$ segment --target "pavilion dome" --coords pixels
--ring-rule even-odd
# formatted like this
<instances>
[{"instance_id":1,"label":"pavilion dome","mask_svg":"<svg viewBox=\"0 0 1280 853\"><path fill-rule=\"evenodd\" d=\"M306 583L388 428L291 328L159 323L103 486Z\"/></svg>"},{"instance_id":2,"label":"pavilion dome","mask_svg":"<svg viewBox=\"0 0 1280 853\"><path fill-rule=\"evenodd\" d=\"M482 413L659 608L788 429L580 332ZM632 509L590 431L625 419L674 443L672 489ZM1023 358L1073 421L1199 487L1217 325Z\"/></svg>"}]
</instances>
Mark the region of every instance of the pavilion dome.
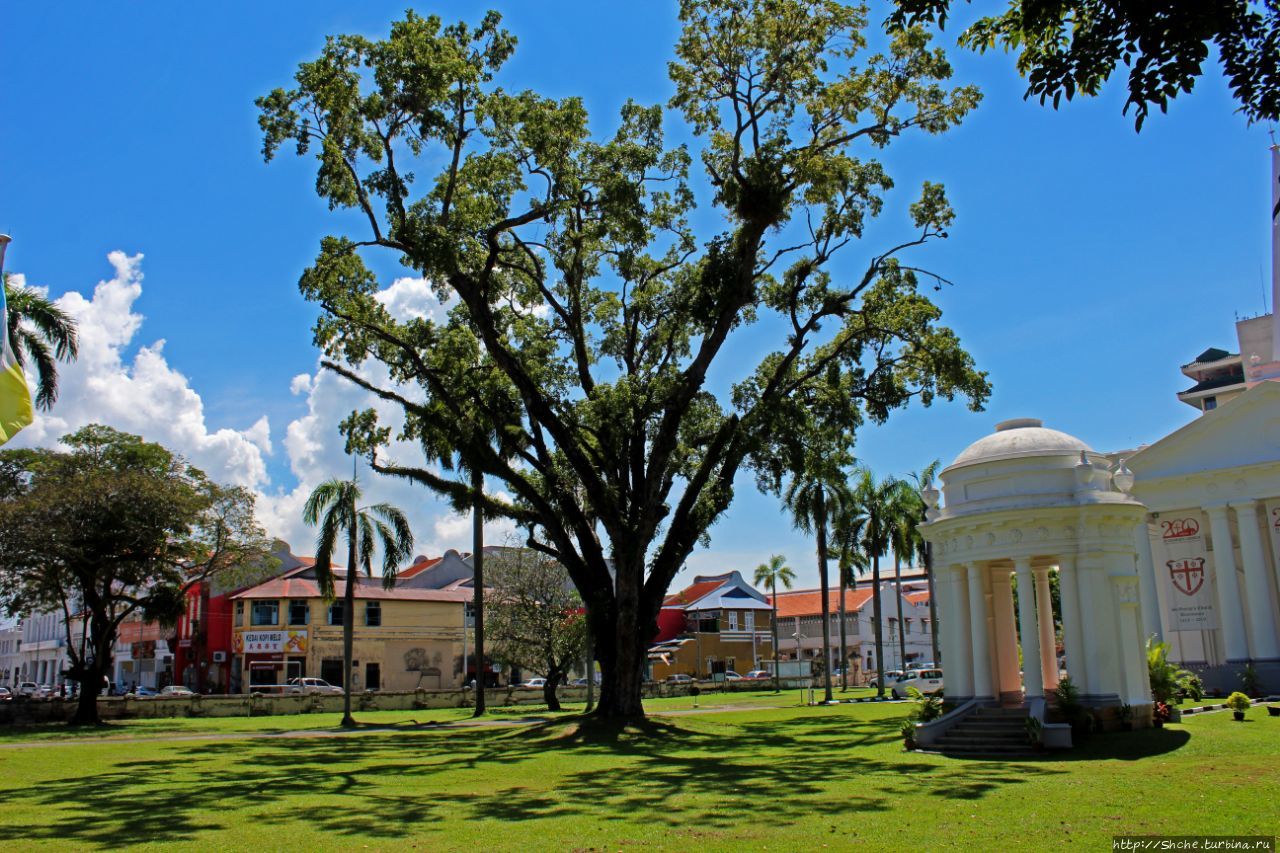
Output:
<instances>
[{"instance_id":1,"label":"pavilion dome","mask_svg":"<svg viewBox=\"0 0 1280 853\"><path fill-rule=\"evenodd\" d=\"M1028 418L1005 420L995 426L995 432L974 442L958 455L950 467L954 468L983 462L1023 457L1067 455L1078 458L1080 452L1092 453L1092 449L1084 442L1066 433L1044 427L1040 419Z\"/></svg>"},{"instance_id":2,"label":"pavilion dome","mask_svg":"<svg viewBox=\"0 0 1280 853\"><path fill-rule=\"evenodd\" d=\"M1093 451L1086 443L1064 432L1046 428L1039 419L1021 418L998 423L994 432L970 444L941 474L945 504L941 516L948 517L1001 510L1075 505L1082 496L1082 486L1093 495L1105 488L1109 477L1106 457Z\"/></svg>"}]
</instances>

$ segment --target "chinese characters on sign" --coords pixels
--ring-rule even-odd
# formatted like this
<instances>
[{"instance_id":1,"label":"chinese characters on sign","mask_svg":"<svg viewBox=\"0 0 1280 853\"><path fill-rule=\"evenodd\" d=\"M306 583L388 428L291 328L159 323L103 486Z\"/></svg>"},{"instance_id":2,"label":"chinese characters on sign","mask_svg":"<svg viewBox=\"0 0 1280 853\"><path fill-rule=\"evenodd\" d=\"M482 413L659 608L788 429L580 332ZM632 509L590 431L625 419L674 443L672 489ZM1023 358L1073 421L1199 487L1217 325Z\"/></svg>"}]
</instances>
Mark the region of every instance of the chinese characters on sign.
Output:
<instances>
[{"instance_id":1,"label":"chinese characters on sign","mask_svg":"<svg viewBox=\"0 0 1280 853\"><path fill-rule=\"evenodd\" d=\"M308 634L306 629L290 629L288 630L256 631L237 632L234 643L234 651L238 654L283 653L293 655L306 655Z\"/></svg>"}]
</instances>

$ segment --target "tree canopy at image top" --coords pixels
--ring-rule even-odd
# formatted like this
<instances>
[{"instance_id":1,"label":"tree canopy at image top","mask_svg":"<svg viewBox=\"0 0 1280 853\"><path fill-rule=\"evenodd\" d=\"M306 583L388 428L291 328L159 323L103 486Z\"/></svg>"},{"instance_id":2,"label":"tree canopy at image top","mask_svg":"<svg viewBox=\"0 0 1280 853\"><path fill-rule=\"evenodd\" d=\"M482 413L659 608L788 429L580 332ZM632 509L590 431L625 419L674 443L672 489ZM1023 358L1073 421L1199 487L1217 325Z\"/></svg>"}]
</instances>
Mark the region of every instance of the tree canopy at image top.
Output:
<instances>
[{"instance_id":1,"label":"tree canopy at image top","mask_svg":"<svg viewBox=\"0 0 1280 853\"><path fill-rule=\"evenodd\" d=\"M529 532L528 544L565 567L586 603L603 677L600 714L638 716L645 655L668 584L731 503L740 471L777 480L776 450L800 429L838 430L849 439L864 420L879 422L912 400L964 397L977 408L990 392L986 381L918 284L922 270L899 259L904 252L945 236L954 215L940 184L924 183L901 241L846 260L868 220L878 215L894 182L874 153L906 132L943 133L980 101L976 88L948 86L951 66L921 29L898 31L879 52L866 47L867 10L825 0L719 0L680 3L682 31L668 72L675 89L668 108L627 102L612 133L593 134L582 101L499 87L496 77L516 46L493 12L474 27L408 13L382 41L351 35L329 37L318 58L299 66L294 89L277 89L257 101L268 161L286 144L317 159L317 191L335 208L354 208L366 220L361 235L326 237L299 288L323 310L313 332L325 365L403 411L403 424L382 424L370 409L343 422L349 440L379 471L406 476L449 496L460 509L479 501L488 517L510 518ZM432 284L452 306L445 320L394 318L378 298L379 284L360 253L385 249ZM502 487L493 494L388 454L393 426L435 460L443 446ZM768 352L740 369L727 392L707 384L729 341L756 325ZM698 185L725 223L717 233L698 233L689 222ZM682 120L695 137L702 175L694 176L694 151L664 143L664 124ZM378 383L361 366L373 360L386 366L391 381Z\"/></svg>"},{"instance_id":2,"label":"tree canopy at image top","mask_svg":"<svg viewBox=\"0 0 1280 853\"><path fill-rule=\"evenodd\" d=\"M264 565L272 563L271 544L254 517L254 497L247 489L219 486L196 468L158 444L104 426L89 425L61 439L65 449L0 450L0 603L9 614L51 609L64 617L70 671L67 677L89 687L81 691L75 723L97 723L96 697L109 665L119 624L134 614L171 625L182 612L186 590L205 578L261 577ZM86 643L69 635L73 615L87 617Z\"/></svg>"},{"instance_id":3,"label":"tree canopy at image top","mask_svg":"<svg viewBox=\"0 0 1280 853\"><path fill-rule=\"evenodd\" d=\"M1193 89L1213 46L1217 49L1229 86L1249 122L1280 120L1280 0L1224 0L1137 2L1130 0L1014 0L1002 14L983 17L962 32L959 44L984 52L997 46L1017 53L1017 69L1028 81L1027 97L1038 96L1042 104L1051 99L1056 109L1064 96L1070 101L1077 93L1096 96L1121 62L1129 68L1129 96L1124 109L1134 108L1136 128L1140 130L1152 105L1166 112L1170 99ZM952 0L896 0L897 9L889 18L890 27L936 22L944 26Z\"/></svg>"}]
</instances>

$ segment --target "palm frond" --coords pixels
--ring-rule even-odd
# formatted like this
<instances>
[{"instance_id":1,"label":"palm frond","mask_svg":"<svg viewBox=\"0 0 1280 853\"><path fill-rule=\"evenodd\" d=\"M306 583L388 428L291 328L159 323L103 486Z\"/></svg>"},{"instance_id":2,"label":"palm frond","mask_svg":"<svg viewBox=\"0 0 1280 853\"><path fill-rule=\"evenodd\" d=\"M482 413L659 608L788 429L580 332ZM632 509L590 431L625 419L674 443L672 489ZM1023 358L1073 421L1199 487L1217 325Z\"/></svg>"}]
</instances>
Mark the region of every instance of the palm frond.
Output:
<instances>
[{"instance_id":1,"label":"palm frond","mask_svg":"<svg viewBox=\"0 0 1280 853\"><path fill-rule=\"evenodd\" d=\"M16 346L11 337L11 348L18 365L25 367L27 356L34 363L37 385L36 406L44 411L50 411L58 395L58 375L56 363L51 350L45 340L29 329L19 328L16 335Z\"/></svg>"}]
</instances>

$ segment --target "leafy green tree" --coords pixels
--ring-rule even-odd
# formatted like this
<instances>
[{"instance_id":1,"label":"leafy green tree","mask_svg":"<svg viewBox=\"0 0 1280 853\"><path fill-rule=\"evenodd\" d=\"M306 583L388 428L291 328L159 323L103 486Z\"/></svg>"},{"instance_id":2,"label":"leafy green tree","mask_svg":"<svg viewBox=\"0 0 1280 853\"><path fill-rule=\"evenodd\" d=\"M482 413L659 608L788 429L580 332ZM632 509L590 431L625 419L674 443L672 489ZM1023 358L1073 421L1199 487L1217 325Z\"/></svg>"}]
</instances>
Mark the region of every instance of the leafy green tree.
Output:
<instances>
[{"instance_id":1,"label":"leafy green tree","mask_svg":"<svg viewBox=\"0 0 1280 853\"><path fill-rule=\"evenodd\" d=\"M873 584L873 616L877 671L877 696L883 696L885 684L885 668L883 648L883 621L881 587L880 560L892 547L895 523L901 512L902 487L899 481L891 476L878 481L869 469L863 468L857 473L852 489L852 498L846 523L858 531L863 550L871 560Z\"/></svg>"},{"instance_id":2,"label":"leafy green tree","mask_svg":"<svg viewBox=\"0 0 1280 853\"><path fill-rule=\"evenodd\" d=\"M35 367L37 379L37 393L34 401L37 407L49 412L58 396L58 361L71 362L78 357L78 333L76 321L55 303L36 290L12 284L9 274L5 274L4 282L7 311L7 330L11 349L18 364L25 368L29 361Z\"/></svg>"},{"instance_id":3,"label":"leafy green tree","mask_svg":"<svg viewBox=\"0 0 1280 853\"><path fill-rule=\"evenodd\" d=\"M309 526L319 526L316 544L315 567L317 582L326 601L335 599L335 575L333 557L344 536L347 544L347 558L343 599L343 678L344 700L342 727L354 727L356 723L351 715L353 636L356 579L361 570L371 578L373 557L380 546L382 553L382 583L385 590L394 587L399 565L412 556L413 536L406 518L400 509L385 503L364 507L359 506L362 493L356 481L331 479L317 486L304 505L303 518Z\"/></svg>"},{"instance_id":4,"label":"leafy green tree","mask_svg":"<svg viewBox=\"0 0 1280 853\"><path fill-rule=\"evenodd\" d=\"M508 547L491 556L490 635L495 656L507 663L545 677L544 699L550 710L561 710L556 690L574 663L582 660L586 645L586 624L581 602L566 571L552 560L528 549Z\"/></svg>"},{"instance_id":5,"label":"leafy green tree","mask_svg":"<svg viewBox=\"0 0 1280 853\"><path fill-rule=\"evenodd\" d=\"M1028 81L1027 97L1038 96L1042 104L1051 99L1056 109L1064 95L1070 101L1077 93L1095 96L1121 63L1129 68L1127 110L1133 106L1139 131L1152 105L1165 112L1171 99L1193 89L1213 45L1233 93L1250 122L1280 120L1280 3L1275 0L1214 0L1210 2L1172 2L1136 3L1125 0L1013 0L1004 12L980 18L960 35L960 44L983 52L996 47L1017 53L1017 69ZM897 9L889 20L892 27L936 21L944 25L952 0L896 0Z\"/></svg>"},{"instance_id":6,"label":"leafy green tree","mask_svg":"<svg viewBox=\"0 0 1280 853\"><path fill-rule=\"evenodd\" d=\"M892 522L892 539L891 546L894 556L896 601L899 637L899 661L905 663L905 624L903 616L902 568L904 563L909 566L914 562L925 562L926 543L918 527L924 520L926 507L922 491L933 479L940 464L936 460L921 471L911 473L908 479L898 481L900 491L897 502L897 515ZM936 612L933 603L933 586L931 570L927 577L930 599L931 625L933 633L933 656L936 664L938 656L936 619L932 618Z\"/></svg>"},{"instance_id":7,"label":"leafy green tree","mask_svg":"<svg viewBox=\"0 0 1280 853\"><path fill-rule=\"evenodd\" d=\"M262 564L271 562L269 541L255 519L253 495L245 489L220 486L162 446L104 426L90 425L62 438L63 449L0 451L0 603L10 613L51 610L62 613L70 665L66 677L82 686L73 724L98 724L97 699L110 665L119 624L134 614L171 625L181 613L187 589L206 579L231 577L240 570L260 575ZM74 614L87 615L87 634L83 643L71 635Z\"/></svg>"},{"instance_id":8,"label":"leafy green tree","mask_svg":"<svg viewBox=\"0 0 1280 853\"><path fill-rule=\"evenodd\" d=\"M794 570L787 566L785 556L775 554L770 557L768 562L758 565L753 576L753 582L757 587L768 586L771 592L772 614L772 629L773 651L775 663L773 677L775 692L780 691L779 673L780 663L777 587L781 583L785 589L791 589L795 579Z\"/></svg>"},{"instance_id":9,"label":"leafy green tree","mask_svg":"<svg viewBox=\"0 0 1280 853\"><path fill-rule=\"evenodd\" d=\"M874 153L905 133L941 133L961 120L980 100L974 87L948 87L951 67L922 30L904 29L877 52L865 47L866 11L829 0L685 0L679 6L683 28L668 72L675 87L669 110L628 101L613 132L594 135L580 98L556 100L497 80L516 43L491 12L475 27L408 13L381 41L352 35L330 37L316 59L299 65L294 88L275 90L258 101L267 160L286 145L317 156L316 190L334 207L355 210L362 235L326 237L299 287L321 310L313 335L327 366L401 409L404 436L437 435L511 499L437 482L528 530L527 544L565 567L585 601L603 677L599 715L639 717L646 654L665 592L688 556L732 503L738 473L772 464L768 452L807 415L793 401L813 385L836 388L842 403L823 414L846 425L880 420L911 401L962 396L979 406L990 389L918 283L941 280L900 259L908 250L943 237L955 216L940 185L927 182L910 210L911 232L896 245L847 263L843 257L880 210L893 182ZM362 258L383 251L417 271L453 306L445 319L395 320L377 298L379 283ZM765 320L780 330L761 359L734 375L724 355L747 327ZM360 437L381 470L405 464L385 454L389 427L357 418ZM702 186L724 230L699 233L688 217ZM697 150L666 145L663 126L683 119ZM357 368L371 359L385 365L390 381L378 384Z\"/></svg>"},{"instance_id":10,"label":"leafy green tree","mask_svg":"<svg viewBox=\"0 0 1280 853\"><path fill-rule=\"evenodd\" d=\"M829 578L828 568L830 528L833 520L841 515L852 498L837 469L825 480L813 475L794 475L785 497L785 502L791 513L796 528L815 536L820 584L821 603L824 695L826 702L832 702Z\"/></svg>"}]
</instances>

